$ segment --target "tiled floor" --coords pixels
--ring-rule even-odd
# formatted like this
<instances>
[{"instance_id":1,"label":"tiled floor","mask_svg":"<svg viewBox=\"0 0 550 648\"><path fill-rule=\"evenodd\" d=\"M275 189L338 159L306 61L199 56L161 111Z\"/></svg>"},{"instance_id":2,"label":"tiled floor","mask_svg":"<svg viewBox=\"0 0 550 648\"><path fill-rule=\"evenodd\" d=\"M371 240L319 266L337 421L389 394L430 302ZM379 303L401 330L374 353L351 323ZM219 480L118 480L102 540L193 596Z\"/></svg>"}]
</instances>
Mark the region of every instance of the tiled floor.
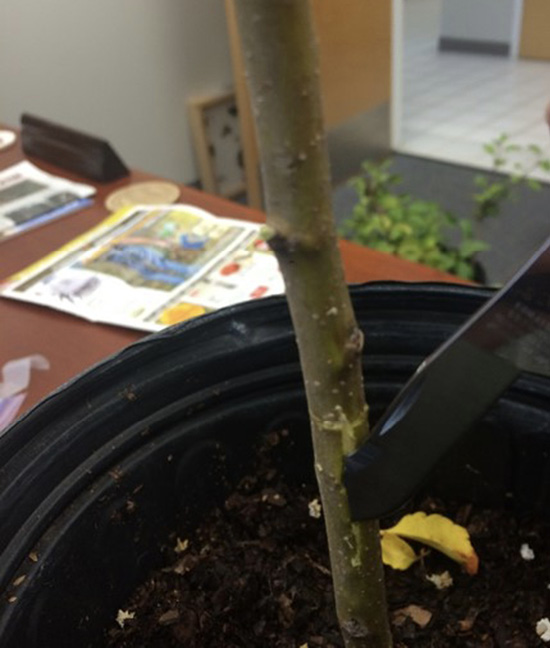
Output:
<instances>
[{"instance_id":1,"label":"tiled floor","mask_svg":"<svg viewBox=\"0 0 550 648\"><path fill-rule=\"evenodd\" d=\"M434 38L416 33L411 37L405 34L403 70L403 114L401 140L397 148L401 152L484 168L491 167L491 158L483 149L483 145L502 133L508 134L513 142L521 145L538 144L550 158L550 133L544 121L545 106L550 102L550 62L511 59L494 56L439 52ZM510 156L511 163L518 162L531 165L532 155L524 151ZM535 173L539 177L549 181L548 174Z\"/></svg>"}]
</instances>

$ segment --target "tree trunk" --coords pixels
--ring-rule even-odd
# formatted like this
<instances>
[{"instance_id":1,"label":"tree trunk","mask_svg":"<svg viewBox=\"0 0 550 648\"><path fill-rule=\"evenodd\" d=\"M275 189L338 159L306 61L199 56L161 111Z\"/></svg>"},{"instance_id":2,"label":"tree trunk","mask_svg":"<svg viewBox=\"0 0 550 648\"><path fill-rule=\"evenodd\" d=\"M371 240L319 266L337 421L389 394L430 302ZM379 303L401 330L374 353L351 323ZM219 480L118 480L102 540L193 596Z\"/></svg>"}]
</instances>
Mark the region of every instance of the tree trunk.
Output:
<instances>
[{"instance_id":1,"label":"tree trunk","mask_svg":"<svg viewBox=\"0 0 550 648\"><path fill-rule=\"evenodd\" d=\"M343 272L332 215L330 178L320 100L319 62L308 0L236 0L237 15L259 144L271 246L277 255L284 279L303 370L312 429L316 472L320 490L328 538L337 612L346 647L386 648L392 645L387 618L378 526L377 522L355 523L350 521L347 497L343 483L343 457L361 444L368 432L361 366L363 336L356 322Z\"/></svg>"}]
</instances>

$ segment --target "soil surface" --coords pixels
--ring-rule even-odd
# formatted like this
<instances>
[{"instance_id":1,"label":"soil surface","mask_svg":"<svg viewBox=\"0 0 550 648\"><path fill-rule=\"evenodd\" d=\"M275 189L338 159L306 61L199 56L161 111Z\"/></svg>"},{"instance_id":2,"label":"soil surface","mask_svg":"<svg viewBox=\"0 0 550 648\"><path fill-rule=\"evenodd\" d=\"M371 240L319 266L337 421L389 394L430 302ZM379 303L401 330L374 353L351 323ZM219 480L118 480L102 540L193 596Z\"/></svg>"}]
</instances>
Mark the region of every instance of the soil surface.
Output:
<instances>
[{"instance_id":1,"label":"soil surface","mask_svg":"<svg viewBox=\"0 0 550 648\"><path fill-rule=\"evenodd\" d=\"M262 452L262 466L255 475L244 478L222 508L212 512L197 531L175 533L167 567L153 574L119 610L119 623L108 630L108 646L120 648L168 647L213 648L273 647L278 648L343 647L333 610L331 581L322 519L310 515L310 503L318 497L312 486L290 486L282 481L278 471L264 460L270 453ZM479 573L473 577L463 573L458 565L433 549L407 571L401 572L386 568L388 598L395 648L471 648L524 648L548 646L536 633L537 621L550 615L550 525L527 519L518 521L510 513L449 504L427 499L416 509L442 513L468 528L480 561ZM448 572L452 580L451 586L440 589L427 577ZM281 435L270 435L271 446L278 445Z\"/></svg>"}]
</instances>

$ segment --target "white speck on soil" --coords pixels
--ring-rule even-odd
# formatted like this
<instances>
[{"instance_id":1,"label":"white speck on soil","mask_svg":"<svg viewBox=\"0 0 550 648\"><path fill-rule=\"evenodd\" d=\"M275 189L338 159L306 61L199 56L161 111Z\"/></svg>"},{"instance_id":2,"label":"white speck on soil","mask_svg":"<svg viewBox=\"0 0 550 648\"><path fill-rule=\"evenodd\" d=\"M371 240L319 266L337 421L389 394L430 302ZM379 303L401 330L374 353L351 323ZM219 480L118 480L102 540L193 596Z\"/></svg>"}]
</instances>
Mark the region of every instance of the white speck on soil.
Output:
<instances>
[{"instance_id":1,"label":"white speck on soil","mask_svg":"<svg viewBox=\"0 0 550 648\"><path fill-rule=\"evenodd\" d=\"M135 613L130 611L126 610L119 609L116 617L116 621L121 628L124 628L125 622L135 618Z\"/></svg>"},{"instance_id":2,"label":"white speck on soil","mask_svg":"<svg viewBox=\"0 0 550 648\"><path fill-rule=\"evenodd\" d=\"M527 561L534 560L535 556L535 553L527 543L523 543L520 548L520 554L523 559Z\"/></svg>"},{"instance_id":3,"label":"white speck on soil","mask_svg":"<svg viewBox=\"0 0 550 648\"><path fill-rule=\"evenodd\" d=\"M541 640L545 642L550 642L550 620L547 618L541 618L536 624L536 631Z\"/></svg>"},{"instance_id":4,"label":"white speck on soil","mask_svg":"<svg viewBox=\"0 0 550 648\"><path fill-rule=\"evenodd\" d=\"M451 587L453 584L453 579L448 571L444 571L443 573L437 574L436 573L426 576L427 580L433 583L438 590L442 590Z\"/></svg>"},{"instance_id":5,"label":"white speck on soil","mask_svg":"<svg viewBox=\"0 0 550 648\"><path fill-rule=\"evenodd\" d=\"M313 500L308 504L309 515L312 517L317 519L321 517L322 511L322 509L320 501L317 498Z\"/></svg>"}]
</instances>

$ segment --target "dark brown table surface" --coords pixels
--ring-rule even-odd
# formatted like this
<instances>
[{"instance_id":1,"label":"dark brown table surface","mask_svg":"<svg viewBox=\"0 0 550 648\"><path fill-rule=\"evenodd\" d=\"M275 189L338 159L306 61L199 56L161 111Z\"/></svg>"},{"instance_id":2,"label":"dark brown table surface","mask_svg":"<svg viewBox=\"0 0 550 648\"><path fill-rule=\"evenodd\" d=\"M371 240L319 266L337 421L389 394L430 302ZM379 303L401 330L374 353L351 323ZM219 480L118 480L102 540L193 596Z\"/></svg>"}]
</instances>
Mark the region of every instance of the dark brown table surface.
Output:
<instances>
[{"instance_id":1,"label":"dark brown table surface","mask_svg":"<svg viewBox=\"0 0 550 648\"><path fill-rule=\"evenodd\" d=\"M48 308L2 298L0 302L0 367L8 360L39 353L47 357L52 365L50 371L34 371L22 411L26 410L60 385L104 358L146 335L137 331L101 324L95 324ZM128 178L107 184L95 184L97 192L92 205L80 211L0 243L0 280L19 271L98 223L109 214L104 205L105 197L114 190L132 183L146 180L163 179L134 170ZM454 277L424 266L409 262L347 242L342 240L341 247L348 282L361 282L377 280L430 281L458 281ZM263 222L266 216L261 212L180 184L181 194L179 202L195 205L221 216ZM10 148L0 152L0 170L25 158L18 142ZM32 158L28 159L45 171L83 182L89 181Z\"/></svg>"}]
</instances>

